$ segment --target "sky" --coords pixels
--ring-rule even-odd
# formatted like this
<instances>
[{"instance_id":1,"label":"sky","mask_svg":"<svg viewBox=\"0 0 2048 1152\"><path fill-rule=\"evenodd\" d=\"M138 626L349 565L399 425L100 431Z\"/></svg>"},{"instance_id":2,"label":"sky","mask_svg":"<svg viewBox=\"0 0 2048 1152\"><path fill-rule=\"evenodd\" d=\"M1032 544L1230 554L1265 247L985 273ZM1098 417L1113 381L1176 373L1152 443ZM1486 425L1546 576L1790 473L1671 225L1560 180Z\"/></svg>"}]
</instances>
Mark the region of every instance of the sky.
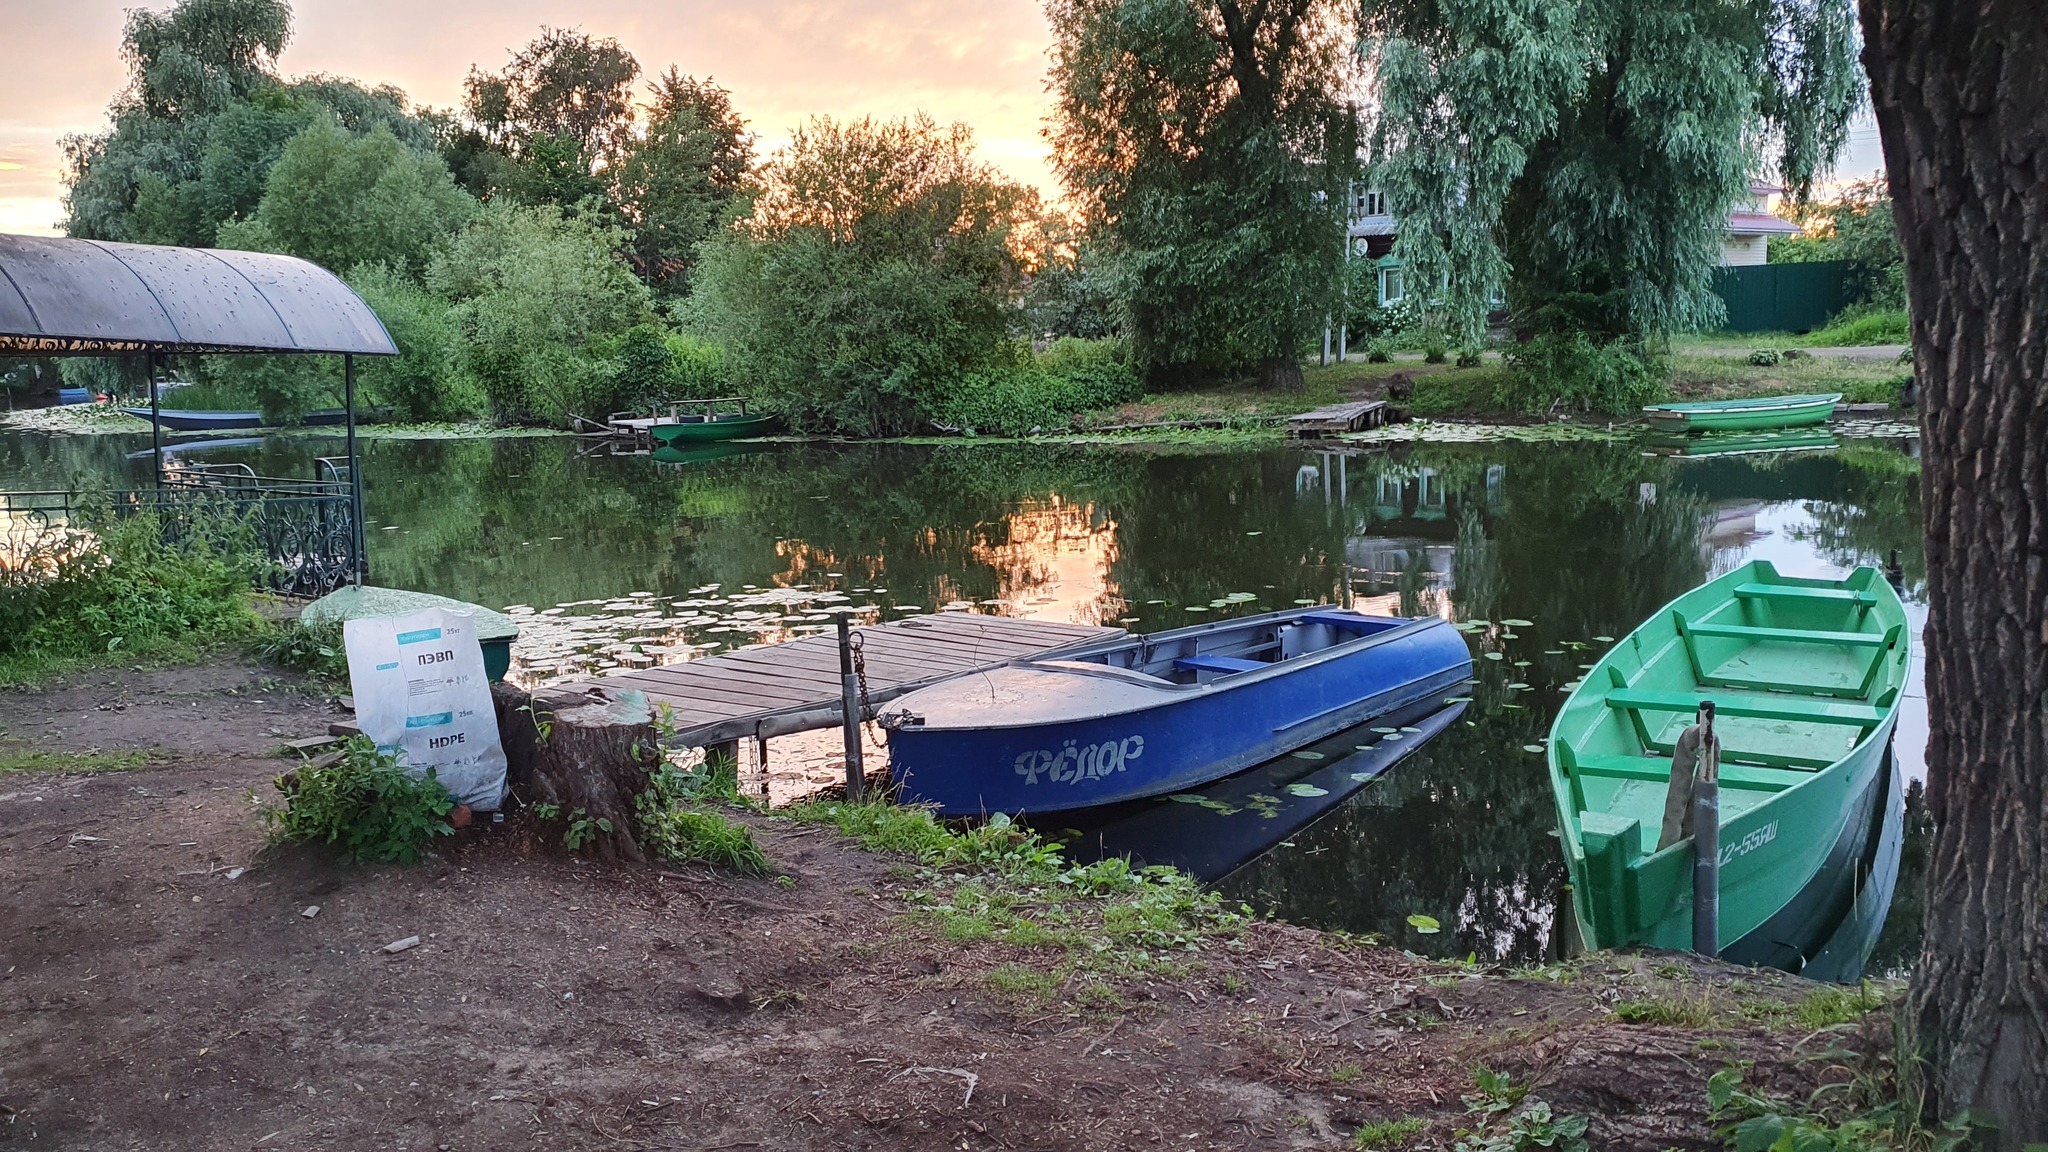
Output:
<instances>
[{"instance_id":1,"label":"sky","mask_svg":"<svg viewBox=\"0 0 2048 1152\"><path fill-rule=\"evenodd\" d=\"M1057 195L1042 131L1050 102L1044 83L1051 35L1037 0L468 0L294 0L294 34L279 63L285 76L327 72L371 84L394 83L420 104L454 107L471 64L493 71L545 24L619 39L651 76L673 63L689 74L712 77L728 88L767 152L810 115L899 117L923 110L942 123L962 121L974 127L984 157L1017 179ZM59 141L65 134L101 130L108 101L127 81L119 50L124 11L139 0L0 0L0 22L10 44L0 71L0 232L55 234L62 216ZM1846 176L1866 175L1882 167L1874 128L1866 118L1858 121L1839 172Z\"/></svg>"}]
</instances>

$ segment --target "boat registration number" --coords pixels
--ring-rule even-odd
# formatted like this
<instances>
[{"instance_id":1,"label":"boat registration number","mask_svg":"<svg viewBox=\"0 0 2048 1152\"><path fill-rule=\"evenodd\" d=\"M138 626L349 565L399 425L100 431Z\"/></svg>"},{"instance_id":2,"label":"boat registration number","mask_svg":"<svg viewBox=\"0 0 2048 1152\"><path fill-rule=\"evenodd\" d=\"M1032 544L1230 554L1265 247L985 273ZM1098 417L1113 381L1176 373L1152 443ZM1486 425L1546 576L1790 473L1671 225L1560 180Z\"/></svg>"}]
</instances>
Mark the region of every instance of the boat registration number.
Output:
<instances>
[{"instance_id":1,"label":"boat registration number","mask_svg":"<svg viewBox=\"0 0 2048 1152\"><path fill-rule=\"evenodd\" d=\"M1067 740L1060 749L1027 751L1016 758L1014 768L1027 785L1036 785L1042 775L1048 783L1076 784L1084 780L1099 779L1124 770L1130 762L1141 757L1144 750L1144 738L1134 735L1120 740L1111 740L1084 746L1073 740Z\"/></svg>"},{"instance_id":2,"label":"boat registration number","mask_svg":"<svg viewBox=\"0 0 2048 1152\"><path fill-rule=\"evenodd\" d=\"M1723 866L1775 840L1779 824L1774 821L1766 825L1750 832L1741 839L1721 846L1719 863Z\"/></svg>"}]
</instances>

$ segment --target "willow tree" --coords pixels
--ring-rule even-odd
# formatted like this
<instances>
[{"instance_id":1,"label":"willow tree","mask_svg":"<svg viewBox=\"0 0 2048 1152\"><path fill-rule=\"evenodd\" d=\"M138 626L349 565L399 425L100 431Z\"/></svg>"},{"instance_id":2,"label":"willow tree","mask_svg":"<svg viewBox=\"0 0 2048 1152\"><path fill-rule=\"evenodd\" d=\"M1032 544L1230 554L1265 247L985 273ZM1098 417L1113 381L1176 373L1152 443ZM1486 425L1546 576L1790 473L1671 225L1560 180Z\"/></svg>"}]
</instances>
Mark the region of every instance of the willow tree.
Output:
<instances>
[{"instance_id":1,"label":"willow tree","mask_svg":"<svg viewBox=\"0 0 2048 1152\"><path fill-rule=\"evenodd\" d=\"M1362 0L1360 30L1373 71L1378 114L1371 136L1375 173L1400 221L1396 247L1414 285L1440 285L1441 321L1466 340L1479 335L1491 301L1504 292L1526 327L1632 339L1713 325L1722 313L1710 286L1727 214L1754 177L1772 170L1800 197L1838 153L1860 94L1852 0L1498 0L1485 4L1418 0Z\"/></svg>"},{"instance_id":2,"label":"willow tree","mask_svg":"<svg viewBox=\"0 0 2048 1152\"><path fill-rule=\"evenodd\" d=\"M1909 1010L1939 1117L1967 1110L1998 1125L1997 1146L2011 1149L2048 1142L2048 808L2048 246L2048 22L2036 0L1987 0L1948 4L1919 0L1861 0L1872 92L1904 254L1921 409L1924 518L1930 612L1926 629L1929 803L1936 830L1928 871L1927 924Z\"/></svg>"},{"instance_id":3,"label":"willow tree","mask_svg":"<svg viewBox=\"0 0 2048 1152\"><path fill-rule=\"evenodd\" d=\"M1347 97L1352 61L1345 6L1334 0L1049 0L1047 11L1054 30L1055 165L1083 211L1119 299L1137 360L1157 379L1216 378L1257 371L1267 386L1299 386L1301 348L1321 329L1340 301L1347 188L1358 169L1357 114Z\"/></svg>"}]
</instances>

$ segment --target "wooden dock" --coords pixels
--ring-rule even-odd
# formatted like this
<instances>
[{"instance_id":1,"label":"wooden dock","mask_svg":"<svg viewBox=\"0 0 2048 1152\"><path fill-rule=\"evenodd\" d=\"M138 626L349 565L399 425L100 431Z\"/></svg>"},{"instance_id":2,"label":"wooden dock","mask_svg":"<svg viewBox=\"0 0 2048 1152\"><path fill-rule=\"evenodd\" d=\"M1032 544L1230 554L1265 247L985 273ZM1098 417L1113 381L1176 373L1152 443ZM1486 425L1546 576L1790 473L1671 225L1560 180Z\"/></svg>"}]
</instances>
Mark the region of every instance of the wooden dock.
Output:
<instances>
[{"instance_id":1,"label":"wooden dock","mask_svg":"<svg viewBox=\"0 0 2048 1152\"><path fill-rule=\"evenodd\" d=\"M1382 400L1359 400L1330 405L1290 417L1286 423L1286 435L1291 438L1322 438L1379 427L1387 421L1388 403Z\"/></svg>"},{"instance_id":2,"label":"wooden dock","mask_svg":"<svg viewBox=\"0 0 2048 1152\"><path fill-rule=\"evenodd\" d=\"M637 690L672 708L679 744L695 747L715 746L746 738L764 739L841 724L838 640L830 633L779 644L752 646L686 662L641 669L625 669L550 692ZM869 702L875 706L909 691L959 674L1123 634L1121 629L955 612L944 612L855 628L865 663Z\"/></svg>"}]
</instances>

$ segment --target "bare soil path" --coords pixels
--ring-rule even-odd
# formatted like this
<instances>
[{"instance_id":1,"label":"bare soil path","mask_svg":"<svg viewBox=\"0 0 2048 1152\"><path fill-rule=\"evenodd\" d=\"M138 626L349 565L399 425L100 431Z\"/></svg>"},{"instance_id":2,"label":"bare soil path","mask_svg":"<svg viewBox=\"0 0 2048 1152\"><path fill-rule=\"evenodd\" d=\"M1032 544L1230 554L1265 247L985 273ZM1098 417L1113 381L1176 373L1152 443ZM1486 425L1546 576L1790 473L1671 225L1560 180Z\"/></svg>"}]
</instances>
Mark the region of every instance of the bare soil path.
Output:
<instances>
[{"instance_id":1,"label":"bare soil path","mask_svg":"<svg viewBox=\"0 0 2048 1152\"><path fill-rule=\"evenodd\" d=\"M488 825L416 868L356 868L311 851L266 849L255 808L284 762L269 755L282 738L321 731L333 707L324 694L231 660L190 668L101 674L34 693L0 692L0 754L30 748L93 756L150 748L158 762L136 771L0 773L0 1147L46 1149L927 1149L1348 1148L1359 1124L1413 1115L1431 1121L1412 1146L1448 1147L1477 1064L1511 1072L1559 1110L1591 1113L1595 1148L1707 1147L1704 1079L1738 1057L1796 1090L1805 1073L1787 1060L1796 1038L1733 1014L1706 1030L1622 1023L1610 1005L1647 994L1715 995L1727 1004L1796 1001L1801 983L1667 957L1598 956L1536 977L1477 973L1273 923L1207 946L1174 976L1130 977L1112 1000L1006 990L992 970L1053 963L997 941L956 944L906 911L910 870L818 831L763 817L754 826L794 887L686 868L602 869L544 854ZM422 943L393 955L384 945L413 935Z\"/></svg>"}]
</instances>

